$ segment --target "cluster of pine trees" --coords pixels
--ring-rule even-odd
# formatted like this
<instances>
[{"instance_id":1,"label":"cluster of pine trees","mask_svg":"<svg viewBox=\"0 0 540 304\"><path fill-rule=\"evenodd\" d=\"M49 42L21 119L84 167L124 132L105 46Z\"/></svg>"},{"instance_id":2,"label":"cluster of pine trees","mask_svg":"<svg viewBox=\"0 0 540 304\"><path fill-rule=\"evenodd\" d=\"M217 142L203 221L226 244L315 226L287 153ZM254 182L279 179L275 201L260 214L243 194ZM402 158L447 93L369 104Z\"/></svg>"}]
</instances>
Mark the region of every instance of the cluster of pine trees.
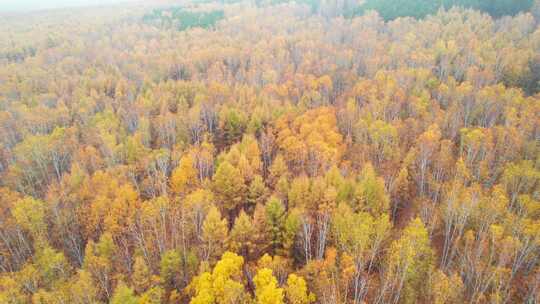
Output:
<instances>
[{"instance_id":1,"label":"cluster of pine trees","mask_svg":"<svg viewBox=\"0 0 540 304\"><path fill-rule=\"evenodd\" d=\"M133 6L55 11L5 17L0 32L0 303L64 304L253 303L261 304L406 303L540 303L540 22L530 11L496 19L479 11L456 8L420 19L402 18L387 22L375 12L352 18L322 16L303 4L285 3L258 7L247 3L199 4L207 11L223 11L223 19L207 28L163 27L143 20L154 8Z\"/></svg>"}]
</instances>

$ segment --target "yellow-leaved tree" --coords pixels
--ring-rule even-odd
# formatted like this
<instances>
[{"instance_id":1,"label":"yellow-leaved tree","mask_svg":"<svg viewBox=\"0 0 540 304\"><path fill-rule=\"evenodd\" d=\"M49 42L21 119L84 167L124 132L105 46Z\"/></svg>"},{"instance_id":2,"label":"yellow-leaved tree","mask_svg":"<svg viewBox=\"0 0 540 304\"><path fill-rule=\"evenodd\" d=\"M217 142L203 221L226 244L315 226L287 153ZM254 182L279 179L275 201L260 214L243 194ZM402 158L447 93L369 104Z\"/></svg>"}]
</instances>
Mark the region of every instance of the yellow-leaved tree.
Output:
<instances>
[{"instance_id":1,"label":"yellow-leaved tree","mask_svg":"<svg viewBox=\"0 0 540 304\"><path fill-rule=\"evenodd\" d=\"M309 304L315 301L316 299L315 295L308 291L307 285L305 280L301 277L294 274L290 274L287 280L287 285L285 289L286 294L286 298L289 304Z\"/></svg>"},{"instance_id":2,"label":"yellow-leaved tree","mask_svg":"<svg viewBox=\"0 0 540 304\"><path fill-rule=\"evenodd\" d=\"M278 283L276 278L274 276L271 269L265 268L261 268L257 273L253 280L256 288L255 287L256 303L259 304L284 304L284 293L283 289L278 287Z\"/></svg>"},{"instance_id":3,"label":"yellow-leaved tree","mask_svg":"<svg viewBox=\"0 0 540 304\"><path fill-rule=\"evenodd\" d=\"M247 295L241 282L242 268L244 261L242 257L230 252L225 252L212 271L213 272L205 272L194 278L187 290L192 292L194 295L191 299L190 304L214 304L245 303L249 296Z\"/></svg>"},{"instance_id":4,"label":"yellow-leaved tree","mask_svg":"<svg viewBox=\"0 0 540 304\"><path fill-rule=\"evenodd\" d=\"M391 244L388 252L383 281L379 293L379 299L384 299L384 302L397 303L416 303L423 299L427 299L429 295L428 289L424 288L433 273L433 254L429 239L427 230L420 218L414 218L404 230L402 236Z\"/></svg>"}]
</instances>

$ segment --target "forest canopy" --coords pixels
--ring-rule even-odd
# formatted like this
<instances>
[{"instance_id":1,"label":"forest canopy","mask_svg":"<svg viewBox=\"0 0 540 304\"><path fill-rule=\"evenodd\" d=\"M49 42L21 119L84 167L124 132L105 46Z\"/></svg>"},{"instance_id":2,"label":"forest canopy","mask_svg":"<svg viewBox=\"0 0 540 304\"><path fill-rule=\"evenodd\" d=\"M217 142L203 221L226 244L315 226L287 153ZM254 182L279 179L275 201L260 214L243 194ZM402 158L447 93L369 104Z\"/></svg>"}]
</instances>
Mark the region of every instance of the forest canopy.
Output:
<instances>
[{"instance_id":1,"label":"forest canopy","mask_svg":"<svg viewBox=\"0 0 540 304\"><path fill-rule=\"evenodd\" d=\"M540 1L316 1L202 1L193 2L140 3L3 14L0 29L0 303L12 304L232 304L385 304L540 303Z\"/></svg>"}]
</instances>

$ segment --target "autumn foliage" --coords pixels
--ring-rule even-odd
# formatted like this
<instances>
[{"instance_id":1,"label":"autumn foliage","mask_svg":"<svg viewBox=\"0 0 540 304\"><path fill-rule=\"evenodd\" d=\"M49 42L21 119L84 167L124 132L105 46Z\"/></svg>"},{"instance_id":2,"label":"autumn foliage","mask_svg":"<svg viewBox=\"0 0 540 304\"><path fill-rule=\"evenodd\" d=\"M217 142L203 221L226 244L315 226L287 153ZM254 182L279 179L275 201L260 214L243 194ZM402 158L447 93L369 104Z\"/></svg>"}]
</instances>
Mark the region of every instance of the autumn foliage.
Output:
<instances>
[{"instance_id":1,"label":"autumn foliage","mask_svg":"<svg viewBox=\"0 0 540 304\"><path fill-rule=\"evenodd\" d=\"M442 9L421 19L403 18L387 21L374 11L353 17L338 13L349 3L327 2L315 9L302 2L198 3L172 13L162 7L132 5L109 8L75 9L5 16L0 27L0 303L234 304L429 303L539 303L540 299L540 25L538 2L532 10L498 18L467 8ZM187 15L193 23L180 23Z\"/></svg>"}]
</instances>

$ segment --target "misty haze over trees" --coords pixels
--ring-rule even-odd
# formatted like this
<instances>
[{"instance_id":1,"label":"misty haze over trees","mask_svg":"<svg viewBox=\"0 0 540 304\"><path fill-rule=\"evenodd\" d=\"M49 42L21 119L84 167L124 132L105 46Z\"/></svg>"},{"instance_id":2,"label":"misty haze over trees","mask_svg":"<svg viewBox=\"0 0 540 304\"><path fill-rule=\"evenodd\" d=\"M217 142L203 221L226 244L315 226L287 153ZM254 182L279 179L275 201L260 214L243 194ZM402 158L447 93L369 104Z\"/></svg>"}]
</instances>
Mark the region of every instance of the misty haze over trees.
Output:
<instances>
[{"instance_id":1,"label":"misty haze over trees","mask_svg":"<svg viewBox=\"0 0 540 304\"><path fill-rule=\"evenodd\" d=\"M383 304L540 303L540 0L364 0L157 1L24 1L0 3L0 304L81 304L256 304Z\"/></svg>"}]
</instances>

